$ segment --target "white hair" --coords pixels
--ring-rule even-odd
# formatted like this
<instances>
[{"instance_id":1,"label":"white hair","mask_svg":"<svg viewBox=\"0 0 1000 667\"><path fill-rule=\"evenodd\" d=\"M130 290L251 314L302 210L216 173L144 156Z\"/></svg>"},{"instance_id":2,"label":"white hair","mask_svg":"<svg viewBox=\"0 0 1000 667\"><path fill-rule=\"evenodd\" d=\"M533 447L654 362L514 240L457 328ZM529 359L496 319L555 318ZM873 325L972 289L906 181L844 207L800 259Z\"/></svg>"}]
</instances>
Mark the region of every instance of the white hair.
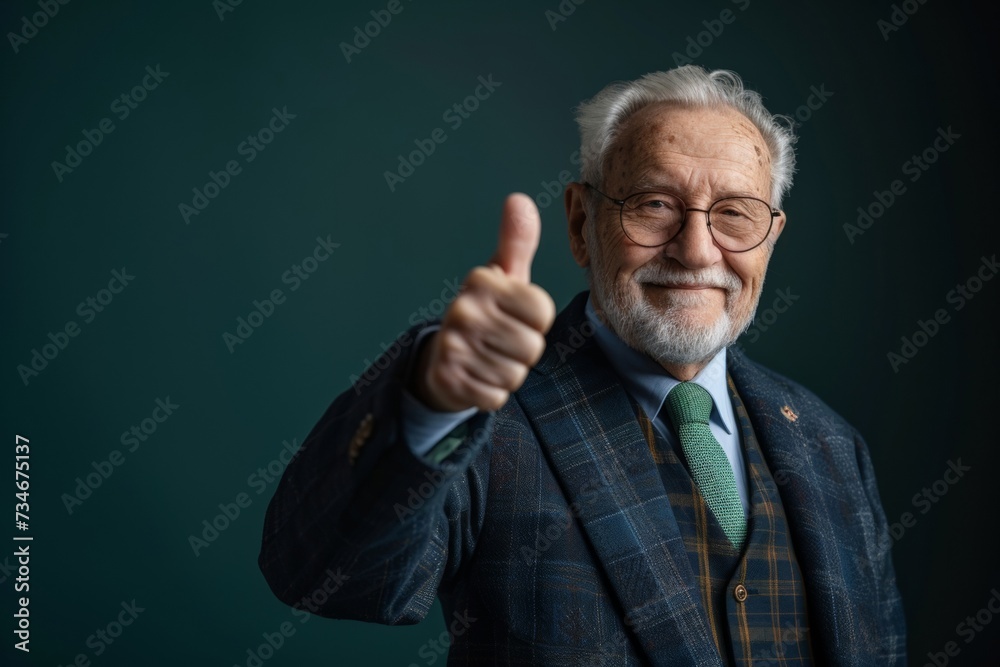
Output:
<instances>
[{"instance_id":1,"label":"white hair","mask_svg":"<svg viewBox=\"0 0 1000 667\"><path fill-rule=\"evenodd\" d=\"M575 113L581 136L581 178L595 185L601 184L605 157L627 119L643 107L657 102L673 102L692 107L716 107L724 105L734 108L751 121L760 132L771 154L771 205L780 210L782 200L791 187L795 165L793 121L789 116L772 114L765 108L760 93L744 88L742 80L736 73L726 70L708 71L697 65L686 65L669 70L650 73L634 81L611 83L591 99L580 104Z\"/></svg>"}]
</instances>

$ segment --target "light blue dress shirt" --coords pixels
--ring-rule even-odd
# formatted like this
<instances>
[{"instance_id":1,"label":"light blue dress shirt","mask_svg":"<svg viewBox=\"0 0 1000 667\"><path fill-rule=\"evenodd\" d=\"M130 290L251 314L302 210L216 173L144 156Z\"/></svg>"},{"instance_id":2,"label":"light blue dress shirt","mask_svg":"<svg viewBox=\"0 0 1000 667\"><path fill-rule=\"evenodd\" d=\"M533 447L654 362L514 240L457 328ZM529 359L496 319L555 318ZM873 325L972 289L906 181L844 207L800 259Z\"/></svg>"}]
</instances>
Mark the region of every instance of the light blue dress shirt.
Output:
<instances>
[{"instance_id":1,"label":"light blue dress shirt","mask_svg":"<svg viewBox=\"0 0 1000 667\"><path fill-rule=\"evenodd\" d=\"M441 440L456 427L477 413L478 409L473 407L457 412L439 412L432 410L413 395L409 390L404 388L402 393L401 406L404 436L412 452L419 457L424 456ZM440 329L440 325L431 325L421 330L414 341L413 349L418 352L426 337Z\"/></svg>"},{"instance_id":2,"label":"light blue dress shirt","mask_svg":"<svg viewBox=\"0 0 1000 667\"><path fill-rule=\"evenodd\" d=\"M593 327L595 340L623 382L627 391L640 406L660 433L677 451L681 450L675 434L668 424L669 416L663 407L667 395L679 382L649 356L630 347L599 320L589 298L584 312ZM709 426L713 434L722 447L733 469L737 489L746 516L749 508L746 472L734 411L727 384L726 367L726 350L722 349L691 381L706 389L712 397L713 403ZM403 427L407 443L416 456L422 456L457 426L478 412L475 407L459 412L437 412L428 408L408 391L404 390L402 400ZM424 336L436 331L437 327L423 329L414 344L418 350Z\"/></svg>"}]
</instances>

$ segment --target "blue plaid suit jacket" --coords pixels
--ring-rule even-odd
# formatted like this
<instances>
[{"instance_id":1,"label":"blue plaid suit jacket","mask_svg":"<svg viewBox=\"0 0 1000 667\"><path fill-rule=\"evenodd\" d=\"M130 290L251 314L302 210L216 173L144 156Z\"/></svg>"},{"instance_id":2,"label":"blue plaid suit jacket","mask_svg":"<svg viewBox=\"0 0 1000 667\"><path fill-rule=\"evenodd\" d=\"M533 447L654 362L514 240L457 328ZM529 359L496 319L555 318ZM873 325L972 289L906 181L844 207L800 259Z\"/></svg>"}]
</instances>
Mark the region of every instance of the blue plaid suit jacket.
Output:
<instances>
[{"instance_id":1,"label":"blue plaid suit jacket","mask_svg":"<svg viewBox=\"0 0 1000 667\"><path fill-rule=\"evenodd\" d=\"M472 417L464 444L439 467L415 458L403 440L399 407L413 332L409 332L374 365L378 372L337 398L316 425L285 472L267 511L259 564L274 594L285 603L329 617L393 624L419 623L439 596L452 634L448 664L589 665L676 665L721 666L685 547L657 468L623 386L584 324L585 292L561 312L549 334L546 353L502 409ZM866 445L856 430L806 389L748 360L740 351L730 349L728 367L777 484L805 581L815 648L822 665L905 665L904 618L890 555L891 540Z\"/></svg>"}]
</instances>

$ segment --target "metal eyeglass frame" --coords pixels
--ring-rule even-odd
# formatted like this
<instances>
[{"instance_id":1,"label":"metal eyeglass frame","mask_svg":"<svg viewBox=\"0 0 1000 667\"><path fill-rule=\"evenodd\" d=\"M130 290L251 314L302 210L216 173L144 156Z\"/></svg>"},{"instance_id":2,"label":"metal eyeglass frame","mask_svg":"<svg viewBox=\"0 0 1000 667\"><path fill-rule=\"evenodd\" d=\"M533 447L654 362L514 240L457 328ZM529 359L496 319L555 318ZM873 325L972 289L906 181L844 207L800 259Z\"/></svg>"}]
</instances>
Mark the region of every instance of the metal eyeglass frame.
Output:
<instances>
[{"instance_id":1,"label":"metal eyeglass frame","mask_svg":"<svg viewBox=\"0 0 1000 667\"><path fill-rule=\"evenodd\" d=\"M701 209L691 208L678 196L670 192L652 190L633 193L624 199L617 199L602 192L588 182L582 184L619 206L619 219L622 232L634 243L643 247L659 247L671 242L684 228L687 222L687 211L706 212L706 222L714 243L720 248L733 253L747 252L760 246L768 237L773 226L774 218L781 215L781 210L773 208L768 202L754 197L744 196L735 196L721 198L712 203L708 209ZM680 226L675 234L663 242L651 245L640 243L629 235L624 225L623 214L625 202L629 199L642 194L664 194L676 198L684 207ZM722 245L715 237L710 220L710 211L721 202L733 199L749 199L761 202L772 212L767 230L759 242L748 248L740 250L732 250Z\"/></svg>"}]
</instances>

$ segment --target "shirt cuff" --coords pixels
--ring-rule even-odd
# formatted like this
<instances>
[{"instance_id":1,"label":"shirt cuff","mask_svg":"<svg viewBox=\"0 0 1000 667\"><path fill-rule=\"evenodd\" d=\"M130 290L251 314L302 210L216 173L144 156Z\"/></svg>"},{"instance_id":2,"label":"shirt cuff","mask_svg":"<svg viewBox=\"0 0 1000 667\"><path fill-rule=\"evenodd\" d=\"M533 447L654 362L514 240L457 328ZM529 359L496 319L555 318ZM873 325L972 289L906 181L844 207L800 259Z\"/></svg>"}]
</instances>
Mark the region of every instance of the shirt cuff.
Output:
<instances>
[{"instance_id":1,"label":"shirt cuff","mask_svg":"<svg viewBox=\"0 0 1000 667\"><path fill-rule=\"evenodd\" d=\"M427 407L408 390L403 389L401 405L404 435L407 443L414 455L422 457L426 454L440 441L457 427L478 412L477 408L473 407L457 412L440 412L434 411Z\"/></svg>"},{"instance_id":2,"label":"shirt cuff","mask_svg":"<svg viewBox=\"0 0 1000 667\"><path fill-rule=\"evenodd\" d=\"M474 406L458 412L440 412L430 409L411 393L408 389L404 388L402 393L401 408L404 437L411 451L418 457L423 457L456 428L479 411ZM416 353L406 373L407 382L414 371L415 362L425 338L440 329L440 325L432 325L420 330L414 341L413 348Z\"/></svg>"}]
</instances>

